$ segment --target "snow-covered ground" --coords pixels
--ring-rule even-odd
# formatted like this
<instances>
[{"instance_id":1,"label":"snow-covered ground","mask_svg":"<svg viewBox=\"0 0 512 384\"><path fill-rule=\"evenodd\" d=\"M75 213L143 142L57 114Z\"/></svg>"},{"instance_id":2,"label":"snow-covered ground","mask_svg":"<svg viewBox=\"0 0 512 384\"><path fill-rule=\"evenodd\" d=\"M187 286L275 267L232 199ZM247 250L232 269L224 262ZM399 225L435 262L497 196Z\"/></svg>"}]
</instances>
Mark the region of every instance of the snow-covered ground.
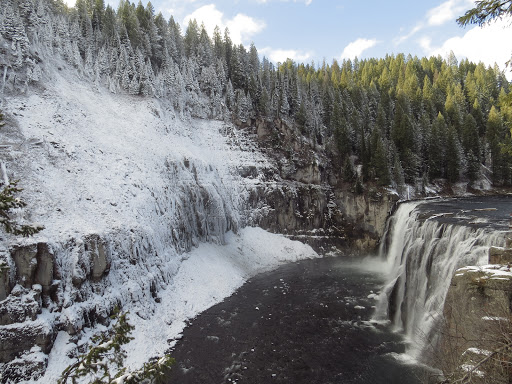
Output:
<instances>
[{"instance_id":1,"label":"snow-covered ground","mask_svg":"<svg viewBox=\"0 0 512 384\"><path fill-rule=\"evenodd\" d=\"M309 247L299 242L289 240L279 235L271 234L259 228L245 227L238 236L231 232L226 236L227 244L223 246L209 243L204 243L189 253L165 289L159 292L161 302L151 317L144 319L131 313L129 320L135 328L131 335L135 338L126 347L128 354L126 363L129 368L135 369L140 367L148 358L158 356L171 346L180 335L188 320L230 295L248 279L258 273L272 269L283 263L319 256ZM61 331L58 335L55 345L50 355L49 365L45 375L38 383L55 383L65 367L74 362L67 355L75 346L67 333ZM88 329L84 329L85 339L94 333Z\"/></svg>"},{"instance_id":2,"label":"snow-covered ground","mask_svg":"<svg viewBox=\"0 0 512 384\"><path fill-rule=\"evenodd\" d=\"M259 178L242 178L237 170L244 167L267 168L273 167L247 135L220 121L194 120L178 117L166 102L155 99L112 94L81 81L64 71L53 73L53 81L37 92L7 99L2 107L8 117L8 128L3 130L1 161L5 163L10 179L20 179L21 196L29 205L18 214L18 219L43 224L46 229L30 240L7 238L12 242L46 242L53 253L58 271L58 302L44 309L38 320L52 326L60 324L67 329L81 330L84 336L79 344L101 328L89 329L83 315L92 312L101 315L118 302L130 313L130 322L135 326L134 339L128 346L127 364L132 368L140 367L147 359L162 354L180 334L187 320L231 294L250 277L284 262L319 256L308 246L246 225L247 198ZM56 340L45 376L36 382L54 383L64 368L73 361L67 355L76 345L77 340L61 330ZM87 236L96 236L106 246L111 270L98 281L82 278L91 274ZM34 359L38 358L37 348L31 353Z\"/></svg>"},{"instance_id":3,"label":"snow-covered ground","mask_svg":"<svg viewBox=\"0 0 512 384\"><path fill-rule=\"evenodd\" d=\"M52 84L43 92L8 99L4 108L6 112L15 116L24 137L9 148L12 159L7 165L12 177L21 180L20 186L26 189L22 197L30 202L34 219L47 226L44 235L49 236L102 231L121 226L154 226L162 214L160 204L164 194L171 188L178 189L196 179L206 186L213 185L227 200L231 200L232 208L239 208L244 196L243 186L233 169L242 165L269 166L262 154L253 148L228 145L228 132L236 136L237 132L231 126L219 121L196 120L184 121L176 116L171 108L157 99L110 94L106 89L93 90L91 86L57 73ZM163 212L171 217L174 212ZM147 207L150 200L154 206Z\"/></svg>"}]
</instances>

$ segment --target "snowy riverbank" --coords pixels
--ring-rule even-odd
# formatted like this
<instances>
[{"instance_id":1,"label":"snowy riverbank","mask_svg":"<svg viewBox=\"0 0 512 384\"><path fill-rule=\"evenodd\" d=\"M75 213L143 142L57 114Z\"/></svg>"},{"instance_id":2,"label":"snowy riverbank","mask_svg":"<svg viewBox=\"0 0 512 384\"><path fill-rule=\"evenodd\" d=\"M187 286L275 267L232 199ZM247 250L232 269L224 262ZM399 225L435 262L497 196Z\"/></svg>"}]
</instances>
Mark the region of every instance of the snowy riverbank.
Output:
<instances>
[{"instance_id":1,"label":"snowy riverbank","mask_svg":"<svg viewBox=\"0 0 512 384\"><path fill-rule=\"evenodd\" d=\"M187 254L178 271L166 288L158 293L161 299L153 314L145 320L131 312L130 321L136 328L132 333L134 340L127 345L128 356L126 362L130 368L138 368L151 357L158 356L173 345L173 341L179 337L188 320L193 318L201 312L230 295L250 278L258 273L272 269L283 263L319 256L310 247L301 243L289 240L280 235L271 234L259 228L248 227L241 230L239 234L228 233L226 237L227 242L225 246L207 243L202 244ZM49 360L49 365L44 377L38 380L37 383L55 383L63 369L74 361L66 356L75 346L66 332L61 331L58 335ZM92 336L94 330L84 329L85 340ZM130 310L129 304L123 309Z\"/></svg>"}]
</instances>

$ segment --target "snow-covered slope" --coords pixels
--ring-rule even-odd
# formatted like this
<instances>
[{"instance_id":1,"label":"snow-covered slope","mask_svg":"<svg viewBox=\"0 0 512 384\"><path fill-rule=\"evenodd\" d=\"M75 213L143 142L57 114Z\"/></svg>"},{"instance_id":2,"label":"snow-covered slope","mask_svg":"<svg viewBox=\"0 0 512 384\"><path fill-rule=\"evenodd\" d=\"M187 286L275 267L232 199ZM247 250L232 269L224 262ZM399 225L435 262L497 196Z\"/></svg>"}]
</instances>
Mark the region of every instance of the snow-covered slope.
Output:
<instances>
[{"instance_id":1,"label":"snow-covered slope","mask_svg":"<svg viewBox=\"0 0 512 384\"><path fill-rule=\"evenodd\" d=\"M87 338L98 328L97 321L105 318L114 305L119 304L131 313L130 320L136 326L135 339L128 347L128 364L132 367L141 366L146 359L163 353L184 326L184 321L230 294L250 276L276 266L284 261L317 256L310 247L255 228L244 228L248 222L246 213L248 196L259 182L258 178L242 178L237 170L248 167L265 168L272 167L248 136L221 121L187 120L176 116L172 108L159 99L114 95L85 83L64 71L53 73L53 80L44 90L6 99L3 106L9 128L2 133L4 148L0 158L6 165L10 179L21 179L22 197L29 206L18 214L18 219L42 223L46 229L29 240L5 237L1 257L10 269L9 284L22 283L11 292L29 293L42 291L41 312L34 321L50 341L60 329L50 356L47 374L37 382L54 383L61 371L69 364L78 339L73 334ZM24 375L24 361L45 361L40 344L16 362L16 370L8 364L0 364L3 380L10 375ZM10 340L23 333L27 320L0 326L0 340ZM37 279L50 280L46 285Z\"/></svg>"},{"instance_id":2,"label":"snow-covered slope","mask_svg":"<svg viewBox=\"0 0 512 384\"><path fill-rule=\"evenodd\" d=\"M34 207L34 219L39 220L47 227L45 234L49 236L98 231L120 227L150 227L155 231L155 221L162 222L162 228L166 233L169 224L176 220L176 213L180 208L179 197L190 183L202 185L212 194L217 194L225 200L225 207L217 207L219 216L228 213L236 224L240 220L238 212L244 198L239 178L232 170L245 162L260 164L265 161L258 152L248 153L242 148L227 145L227 133L233 129L219 121L197 121L183 122L175 116L173 110L156 99L109 94L104 88L95 92L88 85L56 75L54 84L42 93L7 100L6 112L15 115L25 141L23 145L12 145L11 152L18 163L14 173L26 190L24 195ZM165 210L168 199L172 202ZM9 170L13 170L13 165L8 165Z\"/></svg>"}]
</instances>

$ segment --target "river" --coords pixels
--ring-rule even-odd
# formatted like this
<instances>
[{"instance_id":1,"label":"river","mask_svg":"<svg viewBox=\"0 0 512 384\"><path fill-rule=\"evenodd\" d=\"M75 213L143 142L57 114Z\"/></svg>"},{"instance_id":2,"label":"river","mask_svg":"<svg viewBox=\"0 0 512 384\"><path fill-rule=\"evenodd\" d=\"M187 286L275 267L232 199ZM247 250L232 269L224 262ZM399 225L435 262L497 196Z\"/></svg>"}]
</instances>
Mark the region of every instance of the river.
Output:
<instances>
[{"instance_id":1,"label":"river","mask_svg":"<svg viewBox=\"0 0 512 384\"><path fill-rule=\"evenodd\" d=\"M257 276L242 287L232 296L198 316L185 330L182 338L170 354L178 361L169 377L168 383L378 383L412 384L421 382L429 372L417 366L403 362L400 356L405 350L404 340L399 333L393 332L390 325L371 322L376 295L386 278L381 263L373 261L358 263L342 257L333 257L304 261L285 265L274 271Z\"/></svg>"},{"instance_id":2,"label":"river","mask_svg":"<svg viewBox=\"0 0 512 384\"><path fill-rule=\"evenodd\" d=\"M489 245L501 245L503 236L495 233L507 230L511 198L490 197L433 201L403 205L396 213L381 255L358 261L344 255L289 264L251 279L232 296L204 312L190 323L170 354L178 361L167 378L167 383L288 383L409 384L434 382L438 372L411 359L411 353L420 361L425 340L411 330L421 329L423 335L431 335L434 330L432 324L425 328L420 320L442 312L442 306L430 307L432 294L444 300L450 277L445 278L438 288L426 289L430 271L438 266L452 271L458 262L450 255L461 253L466 262L481 262ZM406 312L393 315L394 321L375 321L377 304L381 306L381 313L386 313L388 296ZM426 267L421 266L422 254L428 254L429 261ZM409 291L405 281L414 282L414 289ZM478 252L472 253L472 246L478 247ZM378 303L377 294L384 290Z\"/></svg>"}]
</instances>

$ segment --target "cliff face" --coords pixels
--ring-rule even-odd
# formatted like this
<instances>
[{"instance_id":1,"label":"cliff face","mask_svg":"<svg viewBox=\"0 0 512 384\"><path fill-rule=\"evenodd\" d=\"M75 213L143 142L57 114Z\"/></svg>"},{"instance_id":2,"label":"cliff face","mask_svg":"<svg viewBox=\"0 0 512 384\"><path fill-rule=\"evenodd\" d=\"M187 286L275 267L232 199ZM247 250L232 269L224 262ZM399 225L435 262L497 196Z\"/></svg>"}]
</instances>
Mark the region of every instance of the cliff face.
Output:
<instances>
[{"instance_id":1,"label":"cliff face","mask_svg":"<svg viewBox=\"0 0 512 384\"><path fill-rule=\"evenodd\" d=\"M398 200L398 195L388 190L369 185L363 192L355 193L355 179L349 183L342 179L342 172L336 152L327 145L319 145L317 141L304 138L293 124L279 119L272 121L254 119L249 123L237 122L240 129L250 133L261 149L274 165L271 171L267 168L265 181L255 189L249 200L251 207L263 215L251 215L256 224L273 232L285 234L291 238L307 242L321 252L330 251L332 247L363 251L374 249L384 233L386 221Z\"/></svg>"},{"instance_id":2,"label":"cliff face","mask_svg":"<svg viewBox=\"0 0 512 384\"><path fill-rule=\"evenodd\" d=\"M445 375L453 380L465 378L476 383L509 383L512 377L510 348L511 344L510 336L512 331L511 325L512 313L511 309L512 293L512 272L510 268L510 249L500 248L490 248L490 260L493 264L479 268L475 267L467 267L457 270L452 279L444 307L445 325L442 337L439 361Z\"/></svg>"},{"instance_id":3,"label":"cliff face","mask_svg":"<svg viewBox=\"0 0 512 384\"><path fill-rule=\"evenodd\" d=\"M322 252L358 244L360 248L373 247L382 234L386 217L397 198L393 195L356 195L339 181L329 159L307 142L297 145L283 122L277 129L296 147L285 158L282 151L266 148L260 126L236 127L219 121L193 120L177 116L169 105L157 99L112 95L101 89L91 89L72 74L64 71L53 74L47 88L7 99L4 108L7 123L2 132L3 141L9 143L0 157L11 179L20 179L21 196L29 206L16 214L17 220L43 223L45 231L28 240L4 235L0 252L0 365L1 381L41 377L48 363L48 354L55 342L65 352L91 327L107 322L113 306L122 305L141 321L153 318L161 308L162 296L176 289L176 278L195 249L205 243L226 244L226 232L238 232L245 226L258 226L310 244ZM252 266L242 269L244 278L280 262L315 255L310 249L294 246L282 239L276 244L260 244L255 248L242 241L238 246L242 253L229 262L236 266L245 263ZM195 315L203 306L192 304L192 309L175 308L180 319ZM234 289L231 285L220 294L210 293L209 306ZM232 282L232 276L219 274L222 284ZM155 346L144 358L164 351ZM263 262L264 255L272 255L273 261ZM61 360L71 362L72 351ZM169 320L168 329L180 328ZM288 254L288 249L299 250L297 255ZM253 261L244 261L245 255L253 255ZM216 261L212 259L210 269L216 269ZM201 280L202 271L198 269L196 278ZM190 306L190 300L177 306Z\"/></svg>"}]
</instances>

